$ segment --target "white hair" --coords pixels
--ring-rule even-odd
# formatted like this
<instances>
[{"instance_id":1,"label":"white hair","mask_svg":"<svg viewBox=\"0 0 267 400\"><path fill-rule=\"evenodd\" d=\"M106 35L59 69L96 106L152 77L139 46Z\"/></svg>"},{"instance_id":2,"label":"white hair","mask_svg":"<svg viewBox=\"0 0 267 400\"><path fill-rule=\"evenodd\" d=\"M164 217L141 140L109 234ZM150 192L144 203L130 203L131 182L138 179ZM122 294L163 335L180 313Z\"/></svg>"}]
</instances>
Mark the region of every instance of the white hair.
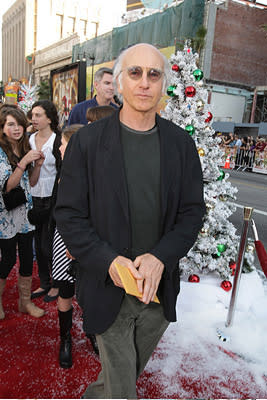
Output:
<instances>
[{"instance_id":1,"label":"white hair","mask_svg":"<svg viewBox=\"0 0 267 400\"><path fill-rule=\"evenodd\" d=\"M113 71L113 81L115 93L116 93L120 100L122 100L122 95L118 93L117 80L122 90L122 78L121 80L122 64L123 60L126 55L127 51L131 49L133 47L139 45L134 45L122 51L116 60L114 64ZM165 92L169 85L171 69L170 71L170 65L167 59L155 46L151 45L148 45L154 48L159 54L162 58L164 63L163 77L162 92Z\"/></svg>"}]
</instances>

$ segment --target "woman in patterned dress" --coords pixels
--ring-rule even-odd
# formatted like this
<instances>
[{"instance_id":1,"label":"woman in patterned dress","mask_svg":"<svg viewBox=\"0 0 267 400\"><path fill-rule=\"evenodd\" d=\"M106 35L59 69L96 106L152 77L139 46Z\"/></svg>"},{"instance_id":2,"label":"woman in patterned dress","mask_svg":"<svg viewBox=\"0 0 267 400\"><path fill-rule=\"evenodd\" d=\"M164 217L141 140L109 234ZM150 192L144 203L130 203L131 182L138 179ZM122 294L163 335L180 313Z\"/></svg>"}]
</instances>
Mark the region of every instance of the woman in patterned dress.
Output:
<instances>
[{"instance_id":1,"label":"woman in patterned dress","mask_svg":"<svg viewBox=\"0 0 267 400\"><path fill-rule=\"evenodd\" d=\"M3 107L0 111L0 211L1 215L0 220L0 246L1 250L0 273L0 319L5 319L5 314L2 305L1 299L6 284L6 280L11 270L16 262L16 248L18 247L19 260L20 264L18 281L19 297L19 301L18 308L20 312L27 313L37 318L44 315L44 311L31 302L31 290L33 263L33 250L32 246L34 227L28 220L27 213L32 207L32 199L30 189L30 181L33 170L31 165L34 161L36 165L41 165L44 159L41 151L31 150L26 131L27 125L27 121L26 117L22 111L13 107ZM8 211L5 206L2 194L5 192L9 192L19 185L24 190L26 198L26 203L20 205Z\"/></svg>"}]
</instances>

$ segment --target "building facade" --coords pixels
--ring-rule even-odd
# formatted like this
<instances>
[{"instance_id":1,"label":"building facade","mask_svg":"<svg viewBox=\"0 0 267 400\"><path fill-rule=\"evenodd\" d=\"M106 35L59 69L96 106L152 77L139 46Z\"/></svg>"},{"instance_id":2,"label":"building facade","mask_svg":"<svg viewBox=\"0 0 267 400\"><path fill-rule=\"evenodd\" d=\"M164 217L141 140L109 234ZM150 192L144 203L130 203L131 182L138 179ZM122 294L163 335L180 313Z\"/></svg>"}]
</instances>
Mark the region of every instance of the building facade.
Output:
<instances>
[{"instance_id":1,"label":"building facade","mask_svg":"<svg viewBox=\"0 0 267 400\"><path fill-rule=\"evenodd\" d=\"M267 76L266 72L267 58L266 46L267 42L266 35L262 27L266 22L267 6L259 1L233 0L226 0L206 3L206 18L205 23L207 30L205 50L202 59L202 65L210 93L210 102L213 109L214 121L220 121L240 123L259 122L267 121L266 116L259 108L264 108L263 104L267 93Z\"/></svg>"},{"instance_id":2,"label":"building facade","mask_svg":"<svg viewBox=\"0 0 267 400\"><path fill-rule=\"evenodd\" d=\"M17 0L3 16L2 31L2 78L5 83L10 75L15 80L27 79L31 76L33 81L38 84L43 79L47 79L51 70L69 64L71 60L72 48L75 44L89 40L112 30L112 27L120 25L121 17L126 9L126 0L116 0L111 9L111 4L107 5L106 0L91 1L85 0Z\"/></svg>"},{"instance_id":3,"label":"building facade","mask_svg":"<svg viewBox=\"0 0 267 400\"><path fill-rule=\"evenodd\" d=\"M35 54L33 67L32 71L34 79L34 83L38 85L42 81L48 81L50 78L50 71L53 69L59 68L72 63L72 50L73 46L79 43L80 39L77 33L69 37L61 40L56 43L36 52Z\"/></svg>"},{"instance_id":4,"label":"building facade","mask_svg":"<svg viewBox=\"0 0 267 400\"><path fill-rule=\"evenodd\" d=\"M87 0L17 0L3 16L2 25L2 78L5 83L10 75L14 79L29 78L34 69L36 53L58 42L70 39L75 35L79 37L81 41L89 39L95 36L98 25L98 21L93 20L96 14L95 10Z\"/></svg>"},{"instance_id":5,"label":"building facade","mask_svg":"<svg viewBox=\"0 0 267 400\"><path fill-rule=\"evenodd\" d=\"M132 0L127 0L127 12L138 9L143 8L144 8L144 3L143 5L142 1Z\"/></svg>"},{"instance_id":6,"label":"building facade","mask_svg":"<svg viewBox=\"0 0 267 400\"><path fill-rule=\"evenodd\" d=\"M25 60L26 54L26 32L25 28L26 22L26 0L19 0L3 15L2 30L2 78L5 83L10 75L14 79L20 79L24 77L28 77L32 70L31 59L29 63Z\"/></svg>"}]
</instances>

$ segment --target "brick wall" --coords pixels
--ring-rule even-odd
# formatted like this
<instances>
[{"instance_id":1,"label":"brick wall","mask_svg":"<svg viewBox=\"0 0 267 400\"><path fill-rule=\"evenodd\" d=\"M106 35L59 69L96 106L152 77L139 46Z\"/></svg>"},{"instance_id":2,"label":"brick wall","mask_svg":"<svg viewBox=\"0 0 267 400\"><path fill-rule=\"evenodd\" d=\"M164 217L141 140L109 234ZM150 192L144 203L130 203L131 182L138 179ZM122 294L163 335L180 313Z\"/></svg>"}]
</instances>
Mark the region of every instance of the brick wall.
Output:
<instances>
[{"instance_id":1,"label":"brick wall","mask_svg":"<svg viewBox=\"0 0 267 400\"><path fill-rule=\"evenodd\" d=\"M240 4L230 0L229 1L228 9L217 8L216 25L215 30L210 78L216 80L242 84L250 86L261 85L267 85L267 41L266 34L260 29L260 25L267 22L267 8L264 10L249 6L248 4Z\"/></svg>"}]
</instances>

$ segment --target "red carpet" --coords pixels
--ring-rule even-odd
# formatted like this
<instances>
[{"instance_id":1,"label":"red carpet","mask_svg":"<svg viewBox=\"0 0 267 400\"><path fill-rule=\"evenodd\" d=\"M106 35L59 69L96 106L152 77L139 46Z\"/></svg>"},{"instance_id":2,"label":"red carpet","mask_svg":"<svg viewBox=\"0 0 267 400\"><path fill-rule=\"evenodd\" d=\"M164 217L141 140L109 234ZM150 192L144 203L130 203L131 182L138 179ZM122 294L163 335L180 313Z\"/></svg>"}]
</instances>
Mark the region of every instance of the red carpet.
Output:
<instances>
[{"instance_id":1,"label":"red carpet","mask_svg":"<svg viewBox=\"0 0 267 400\"><path fill-rule=\"evenodd\" d=\"M3 302L6 314L6 319L0 322L0 398L33 398L38 399L47 398L80 398L88 384L95 380L100 369L100 364L82 330L81 312L78 306L74 304L73 351L73 368L66 370L60 368L57 360L59 341L56 302L48 304L39 299L35 300L36 304L46 309L46 315L39 320L17 312L17 278L18 268L14 267L9 277L3 297ZM266 380L262 377L260 384L250 372L246 362L233 359L218 348L202 343L202 347L206 345L206 351L211 353L211 357L218 358L218 351L223 362L224 358L228 358L232 364L232 370L222 365L221 375L215 371L214 376L205 370L205 362L194 348L187 352L177 349L177 364L172 366L163 348L170 349L171 345L164 336L159 347L154 353L147 369L138 380L138 392L139 398L253 398L267 398ZM39 286L35 266L34 270L33 289Z\"/></svg>"}]
</instances>

